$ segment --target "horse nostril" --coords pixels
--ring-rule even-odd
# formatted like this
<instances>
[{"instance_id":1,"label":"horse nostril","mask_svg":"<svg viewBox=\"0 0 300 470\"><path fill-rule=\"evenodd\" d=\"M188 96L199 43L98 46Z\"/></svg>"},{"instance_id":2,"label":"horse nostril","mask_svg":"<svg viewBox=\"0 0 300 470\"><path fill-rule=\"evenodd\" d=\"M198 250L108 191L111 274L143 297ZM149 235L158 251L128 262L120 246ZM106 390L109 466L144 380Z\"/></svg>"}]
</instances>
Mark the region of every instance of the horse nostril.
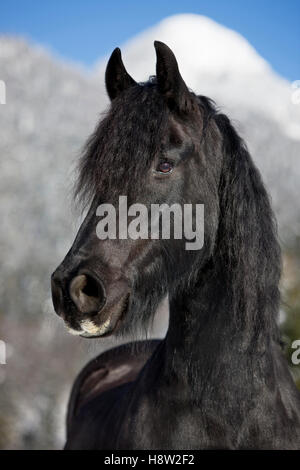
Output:
<instances>
[{"instance_id":1,"label":"horse nostril","mask_svg":"<svg viewBox=\"0 0 300 470\"><path fill-rule=\"evenodd\" d=\"M91 276L86 274L81 274L72 279L69 289L70 296L80 312L85 313L98 313L103 306L105 301L105 296L103 288L100 282Z\"/></svg>"}]
</instances>

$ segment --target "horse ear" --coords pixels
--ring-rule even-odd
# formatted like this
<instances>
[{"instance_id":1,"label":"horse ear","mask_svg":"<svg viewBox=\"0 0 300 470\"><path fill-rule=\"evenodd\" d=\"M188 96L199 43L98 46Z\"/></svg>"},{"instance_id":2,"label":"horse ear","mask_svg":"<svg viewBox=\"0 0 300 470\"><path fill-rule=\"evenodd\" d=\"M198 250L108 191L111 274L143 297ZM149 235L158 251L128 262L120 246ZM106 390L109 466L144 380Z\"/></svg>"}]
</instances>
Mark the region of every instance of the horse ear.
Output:
<instances>
[{"instance_id":1,"label":"horse ear","mask_svg":"<svg viewBox=\"0 0 300 470\"><path fill-rule=\"evenodd\" d=\"M107 92L111 100L115 99L121 92L130 87L137 84L133 79L127 72L122 61L121 52L119 48L116 48L112 53L108 62L106 69L105 76L105 80Z\"/></svg>"},{"instance_id":2,"label":"horse ear","mask_svg":"<svg viewBox=\"0 0 300 470\"><path fill-rule=\"evenodd\" d=\"M188 113L192 106L192 102L190 93L183 79L180 74L177 61L173 52L167 45L159 41L155 41L154 44L157 58L156 69L156 73L158 88L165 97L168 104L171 109L175 109L181 112Z\"/></svg>"}]
</instances>

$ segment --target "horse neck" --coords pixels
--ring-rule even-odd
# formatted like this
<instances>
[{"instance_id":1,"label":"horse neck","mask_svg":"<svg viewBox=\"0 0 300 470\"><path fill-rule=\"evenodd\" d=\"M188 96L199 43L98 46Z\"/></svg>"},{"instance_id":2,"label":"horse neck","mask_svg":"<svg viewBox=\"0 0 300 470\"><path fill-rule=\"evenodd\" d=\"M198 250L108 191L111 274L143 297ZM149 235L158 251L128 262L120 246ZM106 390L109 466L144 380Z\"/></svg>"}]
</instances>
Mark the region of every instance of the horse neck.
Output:
<instances>
[{"instance_id":1,"label":"horse neck","mask_svg":"<svg viewBox=\"0 0 300 470\"><path fill-rule=\"evenodd\" d=\"M200 388L216 382L217 387L221 386L220 381L231 374L236 382L238 374L240 382L247 382L250 390L254 374L263 381L268 369L269 376L273 368L273 346L274 336L273 332L278 330L274 317L272 329L269 322L261 322L258 317L259 324L239 321L232 310L231 300L226 287L231 279L224 280L223 276L207 270L207 272L199 272L200 282L192 288L188 289L182 294L172 298L170 302L170 316L169 327L165 342L165 371L168 376L177 377L178 381L191 385L198 394ZM270 316L266 306L266 311L260 311L260 316ZM242 311L239 317L243 317Z\"/></svg>"}]
</instances>

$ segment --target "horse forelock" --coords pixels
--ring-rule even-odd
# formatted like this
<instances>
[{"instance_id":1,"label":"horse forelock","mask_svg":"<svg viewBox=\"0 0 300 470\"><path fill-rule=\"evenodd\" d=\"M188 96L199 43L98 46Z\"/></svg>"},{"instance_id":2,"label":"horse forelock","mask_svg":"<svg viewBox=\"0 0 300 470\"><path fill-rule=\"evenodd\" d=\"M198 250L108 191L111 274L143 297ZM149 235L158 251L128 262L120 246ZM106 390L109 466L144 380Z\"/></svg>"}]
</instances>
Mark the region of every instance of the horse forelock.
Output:
<instances>
[{"instance_id":1,"label":"horse forelock","mask_svg":"<svg viewBox=\"0 0 300 470\"><path fill-rule=\"evenodd\" d=\"M159 152L165 133L168 120L168 109L163 99L151 81L146 84L134 86L113 101L110 107L96 127L86 144L79 162L78 170L78 177L75 187L75 194L83 203L88 203L98 193L123 189L127 191L136 185L137 176L140 184L155 155Z\"/></svg>"}]
</instances>

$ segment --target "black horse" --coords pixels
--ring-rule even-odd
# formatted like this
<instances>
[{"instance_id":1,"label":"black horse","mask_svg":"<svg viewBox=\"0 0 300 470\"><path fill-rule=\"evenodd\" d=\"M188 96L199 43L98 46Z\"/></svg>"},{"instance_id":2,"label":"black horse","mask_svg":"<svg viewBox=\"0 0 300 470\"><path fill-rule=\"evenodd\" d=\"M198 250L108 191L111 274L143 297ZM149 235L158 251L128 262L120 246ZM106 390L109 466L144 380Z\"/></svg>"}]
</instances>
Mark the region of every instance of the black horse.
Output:
<instances>
[{"instance_id":1,"label":"black horse","mask_svg":"<svg viewBox=\"0 0 300 470\"><path fill-rule=\"evenodd\" d=\"M96 337L112 334L131 334L146 327L164 296L169 295L170 317L168 332L164 340L136 342L106 352L87 365L75 382L68 409L67 449L202 449L206 448L247 449L300 448L300 397L282 354L276 321L280 299L278 287L281 268L280 253L270 202L260 176L245 146L227 117L218 111L211 100L190 91L181 77L175 56L165 44L156 41L157 74L146 83L136 83L125 70L119 49L115 49L106 69L106 87L112 103L107 113L89 140L81 160L77 192L91 206L71 249L51 278L54 307L73 333L86 337ZM97 221L96 211L100 203L110 203L117 207L120 194L128 197L128 204L142 203L149 208L151 204L204 204L204 244L201 250L185 250L185 239L123 239L119 236L115 239L99 240L96 233Z\"/></svg>"}]
</instances>

